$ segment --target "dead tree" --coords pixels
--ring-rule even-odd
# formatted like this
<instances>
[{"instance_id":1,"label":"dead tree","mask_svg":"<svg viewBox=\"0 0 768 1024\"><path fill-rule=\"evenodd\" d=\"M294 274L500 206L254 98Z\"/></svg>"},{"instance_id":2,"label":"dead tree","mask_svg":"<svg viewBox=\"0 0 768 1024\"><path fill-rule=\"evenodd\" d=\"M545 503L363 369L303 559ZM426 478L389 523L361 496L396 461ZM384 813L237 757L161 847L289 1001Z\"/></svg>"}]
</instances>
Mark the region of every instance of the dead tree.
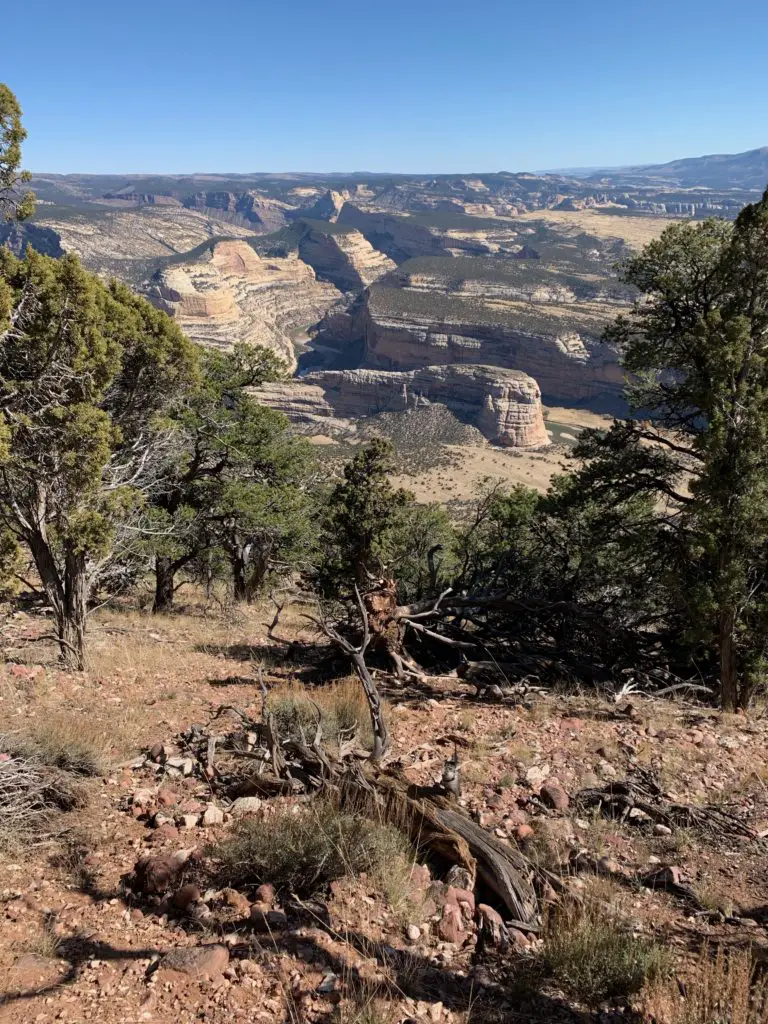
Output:
<instances>
[{"instance_id":1,"label":"dead tree","mask_svg":"<svg viewBox=\"0 0 768 1024\"><path fill-rule=\"evenodd\" d=\"M378 691L365 661L365 654L371 642L371 633L368 616L365 605L357 587L354 588L362 623L362 638L359 646L355 647L332 626L323 620L315 618L313 620L328 638L349 657L361 682L368 704L374 741L370 759L374 763L378 763L389 748L389 736L383 714Z\"/></svg>"}]
</instances>

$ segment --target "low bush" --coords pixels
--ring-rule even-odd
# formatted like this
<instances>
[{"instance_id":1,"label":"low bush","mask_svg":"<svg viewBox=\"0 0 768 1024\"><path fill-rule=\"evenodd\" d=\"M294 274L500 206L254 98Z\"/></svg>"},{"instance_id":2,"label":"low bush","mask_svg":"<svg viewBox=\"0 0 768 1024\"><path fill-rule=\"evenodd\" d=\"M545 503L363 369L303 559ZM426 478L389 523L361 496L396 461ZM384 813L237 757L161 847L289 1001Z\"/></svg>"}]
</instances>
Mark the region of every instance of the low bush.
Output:
<instances>
[{"instance_id":1,"label":"low bush","mask_svg":"<svg viewBox=\"0 0 768 1024\"><path fill-rule=\"evenodd\" d=\"M66 832L66 826L60 819L60 812L83 804L84 795L66 774L51 768L33 757L23 757L14 752L6 737L0 737L0 852L16 851L60 837Z\"/></svg>"},{"instance_id":2,"label":"low bush","mask_svg":"<svg viewBox=\"0 0 768 1024\"><path fill-rule=\"evenodd\" d=\"M250 888L269 881L279 889L307 896L327 887L330 882L344 876L368 872L387 898L398 896L401 887L395 878L400 872L409 873L413 857L407 839L393 826L379 825L363 817L338 810L330 801L317 800L297 810L286 807L263 819L249 819L237 825L231 836L210 851L218 861L221 881L236 888Z\"/></svg>"},{"instance_id":3,"label":"low bush","mask_svg":"<svg viewBox=\"0 0 768 1024\"><path fill-rule=\"evenodd\" d=\"M300 740L302 731L310 741L314 735L319 710L324 739L332 744L336 741L339 731L352 729L357 725L361 743L370 742L372 738L369 712L362 686L356 677L350 677L310 692L302 686L284 687L272 692L269 699L268 706L281 737Z\"/></svg>"},{"instance_id":4,"label":"low bush","mask_svg":"<svg viewBox=\"0 0 768 1024\"><path fill-rule=\"evenodd\" d=\"M645 984L666 976L669 965L669 956L666 950L655 942L636 937L626 930L617 919L599 908L588 906L584 907L568 906L553 913L547 922L542 957L544 970L574 997L590 1005L596 1005L607 999L631 996L641 991Z\"/></svg>"}]
</instances>

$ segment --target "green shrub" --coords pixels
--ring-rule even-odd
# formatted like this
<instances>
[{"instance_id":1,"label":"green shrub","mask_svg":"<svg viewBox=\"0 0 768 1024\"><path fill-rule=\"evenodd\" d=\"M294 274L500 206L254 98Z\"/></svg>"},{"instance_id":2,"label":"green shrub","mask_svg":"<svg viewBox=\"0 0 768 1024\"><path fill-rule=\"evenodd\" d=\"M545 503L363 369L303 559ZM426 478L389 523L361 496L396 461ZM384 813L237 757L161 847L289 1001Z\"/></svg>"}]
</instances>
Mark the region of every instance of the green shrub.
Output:
<instances>
[{"instance_id":1,"label":"green shrub","mask_svg":"<svg viewBox=\"0 0 768 1024\"><path fill-rule=\"evenodd\" d=\"M669 954L655 942L636 937L622 927L618 920L595 907L568 907L553 914L547 923L542 957L545 971L576 998L593 1006L607 999L630 996L640 991L647 982L664 975L669 968Z\"/></svg>"},{"instance_id":2,"label":"green shrub","mask_svg":"<svg viewBox=\"0 0 768 1024\"><path fill-rule=\"evenodd\" d=\"M248 819L237 826L231 836L211 851L219 861L222 883L244 889L270 881L276 888L307 896L324 888L332 881L344 876L368 872L382 890L395 885L392 879L393 866L398 863L408 867L410 847L404 836L396 828L376 824L360 816L341 811L328 801L317 800L295 812L286 806L264 819Z\"/></svg>"}]
</instances>

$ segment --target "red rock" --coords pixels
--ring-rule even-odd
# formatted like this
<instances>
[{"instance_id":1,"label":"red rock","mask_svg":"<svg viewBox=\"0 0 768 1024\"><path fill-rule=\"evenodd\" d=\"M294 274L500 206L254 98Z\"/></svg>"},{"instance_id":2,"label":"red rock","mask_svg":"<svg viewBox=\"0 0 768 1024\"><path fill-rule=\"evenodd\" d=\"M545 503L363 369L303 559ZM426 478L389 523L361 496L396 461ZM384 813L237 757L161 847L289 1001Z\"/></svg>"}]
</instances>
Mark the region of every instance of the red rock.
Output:
<instances>
[{"instance_id":1,"label":"red rock","mask_svg":"<svg viewBox=\"0 0 768 1024\"><path fill-rule=\"evenodd\" d=\"M219 944L213 944L196 947L182 947L171 951L164 956L160 962L160 969L165 972L199 978L205 976L212 978L218 977L229 964L229 953L227 947Z\"/></svg>"},{"instance_id":2,"label":"red rock","mask_svg":"<svg viewBox=\"0 0 768 1024\"><path fill-rule=\"evenodd\" d=\"M506 947L509 941L509 935L500 914L493 908L484 904L479 904L477 908L478 936L480 947L502 949Z\"/></svg>"},{"instance_id":3,"label":"red rock","mask_svg":"<svg viewBox=\"0 0 768 1024\"><path fill-rule=\"evenodd\" d=\"M463 941L466 935L461 911L458 904L449 902L444 905L441 918L437 926L438 937L444 941L458 944Z\"/></svg>"},{"instance_id":4,"label":"red rock","mask_svg":"<svg viewBox=\"0 0 768 1024\"><path fill-rule=\"evenodd\" d=\"M520 842L525 842L531 839L534 835L534 830L529 824L520 824L515 828L514 833L516 839Z\"/></svg>"},{"instance_id":5,"label":"red rock","mask_svg":"<svg viewBox=\"0 0 768 1024\"><path fill-rule=\"evenodd\" d=\"M259 903L265 904L268 909L272 907L276 900L276 892L274 886L269 883L265 883L257 887L255 894L256 902Z\"/></svg>"},{"instance_id":6,"label":"red rock","mask_svg":"<svg viewBox=\"0 0 768 1024\"><path fill-rule=\"evenodd\" d=\"M150 834L149 841L154 845L160 845L166 842L179 840L179 831L173 824L167 823L159 826Z\"/></svg>"},{"instance_id":7,"label":"red rock","mask_svg":"<svg viewBox=\"0 0 768 1024\"><path fill-rule=\"evenodd\" d=\"M133 890L147 895L160 894L170 888L179 876L183 863L176 857L168 855L149 856L145 855L137 861L129 883Z\"/></svg>"},{"instance_id":8,"label":"red rock","mask_svg":"<svg viewBox=\"0 0 768 1024\"><path fill-rule=\"evenodd\" d=\"M553 809L561 811L566 810L570 804L570 799L561 784L557 779L552 778L546 781L542 786L540 790L539 795L545 805Z\"/></svg>"},{"instance_id":9,"label":"red rock","mask_svg":"<svg viewBox=\"0 0 768 1024\"><path fill-rule=\"evenodd\" d=\"M446 903L453 902L457 903L462 910L465 906L469 909L462 912L471 920L474 916L475 912L475 898L473 893L467 890L457 888L453 886L449 886L446 892L445 897Z\"/></svg>"},{"instance_id":10,"label":"red rock","mask_svg":"<svg viewBox=\"0 0 768 1024\"><path fill-rule=\"evenodd\" d=\"M412 890L418 891L426 889L432 881L429 869L427 865L419 864L414 864L411 870L411 876L410 878Z\"/></svg>"},{"instance_id":11,"label":"red rock","mask_svg":"<svg viewBox=\"0 0 768 1024\"><path fill-rule=\"evenodd\" d=\"M165 807L172 806L178 802L178 795L168 788L160 788L157 793L156 798L158 805Z\"/></svg>"}]
</instances>

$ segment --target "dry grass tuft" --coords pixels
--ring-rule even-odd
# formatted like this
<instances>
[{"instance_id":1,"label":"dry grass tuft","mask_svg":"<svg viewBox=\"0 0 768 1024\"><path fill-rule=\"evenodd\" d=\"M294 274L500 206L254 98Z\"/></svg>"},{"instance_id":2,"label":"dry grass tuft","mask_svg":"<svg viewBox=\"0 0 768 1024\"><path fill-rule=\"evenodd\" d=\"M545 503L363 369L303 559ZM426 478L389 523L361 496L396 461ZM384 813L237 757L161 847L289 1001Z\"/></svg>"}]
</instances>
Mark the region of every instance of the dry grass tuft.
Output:
<instances>
[{"instance_id":1,"label":"dry grass tuft","mask_svg":"<svg viewBox=\"0 0 768 1024\"><path fill-rule=\"evenodd\" d=\"M98 776L106 774L110 767L111 755L115 745L115 738L104 726L83 714L79 715L58 713L31 720L24 730L7 737L9 752L53 768L83 776Z\"/></svg>"},{"instance_id":2,"label":"dry grass tuft","mask_svg":"<svg viewBox=\"0 0 768 1024\"><path fill-rule=\"evenodd\" d=\"M685 996L681 992L681 987L675 979L657 978L645 987L642 1003L644 1018L656 1024L768 1024L768 977L764 974L758 974L750 950L726 950L720 945L713 954L711 948L703 947L696 968L696 975L684 987Z\"/></svg>"},{"instance_id":3,"label":"dry grass tuft","mask_svg":"<svg viewBox=\"0 0 768 1024\"><path fill-rule=\"evenodd\" d=\"M84 794L66 774L50 767L33 757L26 757L11 753L6 739L0 736L0 851L15 851L47 842L67 834L67 827L60 819L59 813L85 804Z\"/></svg>"},{"instance_id":4,"label":"dry grass tuft","mask_svg":"<svg viewBox=\"0 0 768 1024\"><path fill-rule=\"evenodd\" d=\"M210 851L219 862L219 874L223 882L236 888L249 888L268 881L280 889L308 896L326 887L332 880L366 871L390 901L401 898L408 883L413 856L406 838L393 826L376 824L361 816L343 812L327 800L317 800L298 809L283 807L265 819L249 819L239 824L230 836Z\"/></svg>"},{"instance_id":5,"label":"dry grass tuft","mask_svg":"<svg viewBox=\"0 0 768 1024\"><path fill-rule=\"evenodd\" d=\"M26 938L16 946L17 952L32 954L42 959L51 960L59 959L62 945L62 939L54 930L52 924L46 921L41 931Z\"/></svg>"},{"instance_id":6,"label":"dry grass tuft","mask_svg":"<svg viewBox=\"0 0 768 1024\"><path fill-rule=\"evenodd\" d=\"M610 912L588 904L582 907L574 905L561 908L550 915L545 932L542 962L544 970L574 997L590 1005L597 1005L606 1000L618 997L626 998L640 992L644 985L668 974L670 962L668 952L657 943L633 936Z\"/></svg>"},{"instance_id":7,"label":"dry grass tuft","mask_svg":"<svg viewBox=\"0 0 768 1024\"><path fill-rule=\"evenodd\" d=\"M280 685L269 690L268 704L281 736L300 740L302 729L309 740L314 734L317 718L316 705L320 712L324 738L333 744L340 730L351 730L356 724L361 742L369 744L372 740L369 711L361 684L355 676L350 676L326 686L309 690L298 682Z\"/></svg>"},{"instance_id":8,"label":"dry grass tuft","mask_svg":"<svg viewBox=\"0 0 768 1024\"><path fill-rule=\"evenodd\" d=\"M398 1007L384 997L379 986L358 977L352 976L344 979L344 998L337 1007L332 1019L334 1024L398 1024L403 1015L398 1012Z\"/></svg>"}]
</instances>

